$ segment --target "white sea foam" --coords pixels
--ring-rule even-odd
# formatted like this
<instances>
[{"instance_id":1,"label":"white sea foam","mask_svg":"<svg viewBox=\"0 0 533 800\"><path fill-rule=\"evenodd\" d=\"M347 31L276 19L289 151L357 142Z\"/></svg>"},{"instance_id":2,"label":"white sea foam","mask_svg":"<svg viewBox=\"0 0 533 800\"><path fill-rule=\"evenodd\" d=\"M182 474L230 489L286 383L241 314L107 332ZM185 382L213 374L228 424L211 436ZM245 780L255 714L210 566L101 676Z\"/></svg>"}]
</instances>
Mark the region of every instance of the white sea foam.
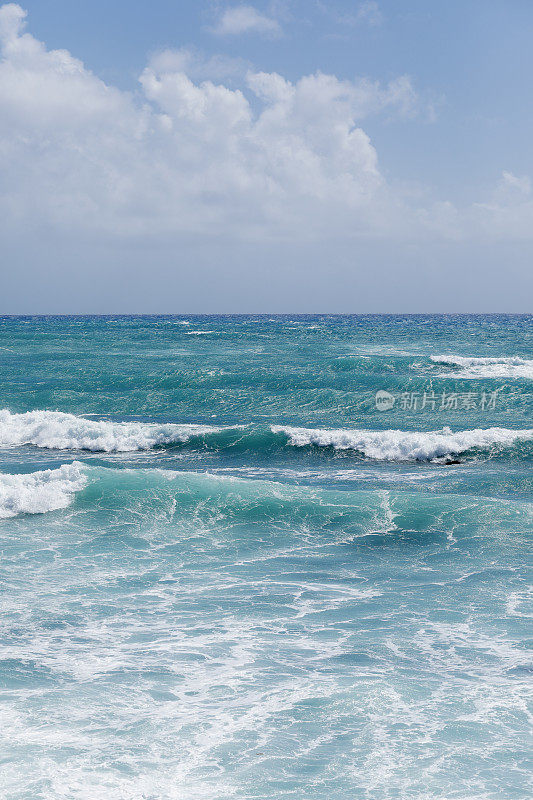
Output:
<instances>
[{"instance_id":1,"label":"white sea foam","mask_svg":"<svg viewBox=\"0 0 533 800\"><path fill-rule=\"evenodd\" d=\"M477 378L526 378L533 379L533 360L519 357L467 357L447 355L443 356L431 356L431 360L440 364L445 364L462 368L456 372L443 374L442 377Z\"/></svg>"},{"instance_id":2,"label":"white sea foam","mask_svg":"<svg viewBox=\"0 0 533 800\"><path fill-rule=\"evenodd\" d=\"M510 446L518 439L529 440L533 439L533 429L517 430L496 427L453 432L448 428L431 432L391 430L378 431L354 429L313 429L285 426L271 426L272 433L284 433L289 439L289 444L296 446L329 446L339 450L356 450L370 458L388 461L429 460L444 456L458 454L474 448L486 449L494 445Z\"/></svg>"},{"instance_id":3,"label":"white sea foam","mask_svg":"<svg viewBox=\"0 0 533 800\"><path fill-rule=\"evenodd\" d=\"M64 508L68 506L74 494L85 486L86 479L82 471L82 466L78 461L68 465L64 465L57 469L40 471L29 474L14 475L8 474L0 474L0 518L10 518L22 513L36 514Z\"/></svg>"},{"instance_id":4,"label":"white sea foam","mask_svg":"<svg viewBox=\"0 0 533 800\"><path fill-rule=\"evenodd\" d=\"M6 410L0 410L0 447L11 447L29 444L44 448L57 449L79 449L92 451L121 452L147 450L159 445L188 441L191 437L219 431L220 427L190 424L156 424L152 423L99 421L60 412L44 411L40 410L17 414L13 414Z\"/></svg>"}]
</instances>

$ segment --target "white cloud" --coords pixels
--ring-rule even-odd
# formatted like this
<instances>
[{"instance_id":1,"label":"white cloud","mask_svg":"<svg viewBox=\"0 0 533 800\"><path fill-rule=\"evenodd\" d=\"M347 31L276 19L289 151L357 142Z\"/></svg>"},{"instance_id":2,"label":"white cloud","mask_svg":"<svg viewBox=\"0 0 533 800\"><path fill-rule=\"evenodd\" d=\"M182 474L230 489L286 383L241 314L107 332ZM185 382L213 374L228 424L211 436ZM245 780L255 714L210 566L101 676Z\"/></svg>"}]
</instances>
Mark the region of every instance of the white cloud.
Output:
<instances>
[{"instance_id":1,"label":"white cloud","mask_svg":"<svg viewBox=\"0 0 533 800\"><path fill-rule=\"evenodd\" d=\"M178 49L165 49L154 54L150 60L151 68L157 72L184 72L193 80L204 80L227 81L243 78L249 68L249 64L243 59L218 54L207 57L193 47L183 47Z\"/></svg>"},{"instance_id":2,"label":"white cloud","mask_svg":"<svg viewBox=\"0 0 533 800\"><path fill-rule=\"evenodd\" d=\"M355 17L357 21L367 23L368 25L375 26L381 24L383 17L378 5L378 3L373 0L367 0L360 4Z\"/></svg>"},{"instance_id":3,"label":"white cloud","mask_svg":"<svg viewBox=\"0 0 533 800\"><path fill-rule=\"evenodd\" d=\"M501 180L498 189L498 193L505 198L512 197L516 199L523 199L528 197L531 193L531 179L527 176L517 176L512 173L507 171L503 171Z\"/></svg>"},{"instance_id":4,"label":"white cloud","mask_svg":"<svg viewBox=\"0 0 533 800\"><path fill-rule=\"evenodd\" d=\"M61 236L91 235L94 240L168 241L178 248L185 239L217 237L239 241L289 241L296 244L326 236L352 241L356 238L423 240L437 235L450 240L474 235L531 237L533 213L528 180L506 173L492 201L461 212L446 202L417 207L390 188L380 171L376 150L361 125L370 114L411 114L418 101L409 79L402 76L385 86L368 80L346 81L319 72L292 82L275 73L245 71L244 64L228 59L203 59L190 49L157 53L142 73L140 98L105 84L65 50L49 50L24 30L25 13L16 3L0 7L0 229L12 236L30 236L32 231L58 231Z\"/></svg>"},{"instance_id":5,"label":"white cloud","mask_svg":"<svg viewBox=\"0 0 533 800\"><path fill-rule=\"evenodd\" d=\"M504 170L490 198L486 201L474 204L470 215L474 226L482 231L485 236L501 238L507 237L517 240L531 240L533 236L533 199L531 189L531 179L527 176L519 176Z\"/></svg>"},{"instance_id":6,"label":"white cloud","mask_svg":"<svg viewBox=\"0 0 533 800\"><path fill-rule=\"evenodd\" d=\"M322 0L316 0L316 5L319 10L337 24L344 27L348 26L353 27L361 25L367 25L371 27L379 26L383 20L383 15L377 3L373 0L366 0L358 5L353 12L340 11L328 0L328 2L322 2Z\"/></svg>"},{"instance_id":7,"label":"white cloud","mask_svg":"<svg viewBox=\"0 0 533 800\"><path fill-rule=\"evenodd\" d=\"M244 237L263 235L294 236L316 235L320 229L343 224L350 233L377 225L379 205L386 202L386 189L378 168L376 151L358 122L366 116L387 107L401 109L413 99L409 82L394 82L385 88L367 81L352 83L318 73L291 83L275 73L249 73L240 89L201 76L226 72L234 65L214 60L203 61L189 50L156 54L141 76L142 100L105 84L66 51L50 50L23 30L25 13L12 3L0 9L3 60L0 64L0 164L3 188L1 200L4 219L72 230L83 228L103 231L111 235L179 235L181 231Z\"/></svg>"},{"instance_id":8,"label":"white cloud","mask_svg":"<svg viewBox=\"0 0 533 800\"><path fill-rule=\"evenodd\" d=\"M277 20L258 11L255 7L248 5L239 5L227 8L221 13L213 31L219 35L236 35L248 33L256 33L268 36L279 36L281 33L281 26Z\"/></svg>"}]
</instances>

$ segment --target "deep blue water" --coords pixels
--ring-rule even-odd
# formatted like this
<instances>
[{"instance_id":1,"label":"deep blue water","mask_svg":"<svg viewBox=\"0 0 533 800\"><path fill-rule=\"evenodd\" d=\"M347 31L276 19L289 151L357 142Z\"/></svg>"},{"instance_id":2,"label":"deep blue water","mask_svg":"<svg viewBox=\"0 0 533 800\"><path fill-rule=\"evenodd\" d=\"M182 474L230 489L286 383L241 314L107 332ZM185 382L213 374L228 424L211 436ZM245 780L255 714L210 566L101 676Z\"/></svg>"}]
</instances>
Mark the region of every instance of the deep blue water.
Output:
<instances>
[{"instance_id":1,"label":"deep blue water","mask_svg":"<svg viewBox=\"0 0 533 800\"><path fill-rule=\"evenodd\" d=\"M533 347L532 316L260 316L120 317L0 317L0 796L15 800L228 800L355 800L515 800L531 797L531 591ZM376 407L376 392L386 392L386 411Z\"/></svg>"}]
</instances>

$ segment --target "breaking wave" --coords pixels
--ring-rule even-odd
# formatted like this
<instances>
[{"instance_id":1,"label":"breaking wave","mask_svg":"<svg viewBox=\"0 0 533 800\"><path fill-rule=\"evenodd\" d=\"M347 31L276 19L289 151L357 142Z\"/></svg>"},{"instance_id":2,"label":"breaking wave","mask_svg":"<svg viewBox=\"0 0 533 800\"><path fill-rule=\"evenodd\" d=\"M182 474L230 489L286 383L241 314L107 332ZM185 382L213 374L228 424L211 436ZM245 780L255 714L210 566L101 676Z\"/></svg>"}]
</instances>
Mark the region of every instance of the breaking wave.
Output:
<instances>
[{"instance_id":1,"label":"breaking wave","mask_svg":"<svg viewBox=\"0 0 533 800\"><path fill-rule=\"evenodd\" d=\"M517 430L496 427L453 432L448 428L432 432L389 430L380 431L349 429L312 429L283 426L274 426L270 429L275 433L283 433L288 437L290 445L301 447L309 446L332 447L337 450L352 450L360 452L369 458L386 461L429 460L462 453L474 449L488 449L494 446L507 447L512 445L518 440L533 440L533 429Z\"/></svg>"},{"instance_id":2,"label":"breaking wave","mask_svg":"<svg viewBox=\"0 0 533 800\"><path fill-rule=\"evenodd\" d=\"M0 474L0 518L10 518L22 513L37 514L65 508L69 505L75 492L81 490L86 484L86 478L82 471L82 465L77 462L68 465L64 465L57 469L40 471L29 474L12 475L8 474Z\"/></svg>"},{"instance_id":3,"label":"breaking wave","mask_svg":"<svg viewBox=\"0 0 533 800\"><path fill-rule=\"evenodd\" d=\"M322 535L340 535L343 541L360 536L392 534L412 529L412 512L416 509L417 529L438 533L463 524L466 519L473 521L496 519L503 524L507 520L516 528L527 530L531 524L531 504L519 503L473 498L466 500L461 495L443 494L437 497L414 492L366 489L344 490L279 483L275 481L216 475L208 472L186 472L158 469L113 469L74 462L56 469L18 475L0 474L0 518L12 518L22 514L38 514L65 509L72 504L78 492L84 489L82 505L72 510L73 514L81 514L85 524L91 525L89 514L97 514L97 526L115 525L117 519L128 526L139 527L147 538L172 524L186 536L203 536L215 533L220 544L226 531L232 543L241 535L248 539L250 524L256 532L264 530L271 538L290 530L294 536L308 538L312 532ZM113 539L117 548L123 547L121 537ZM442 514L447 514L444 529Z\"/></svg>"},{"instance_id":4,"label":"breaking wave","mask_svg":"<svg viewBox=\"0 0 533 800\"><path fill-rule=\"evenodd\" d=\"M479 378L526 378L533 379L533 360L516 357L472 357L450 356L431 356L432 361L441 364L445 364L461 368L459 372L445 373L440 377Z\"/></svg>"},{"instance_id":5,"label":"breaking wave","mask_svg":"<svg viewBox=\"0 0 533 800\"><path fill-rule=\"evenodd\" d=\"M184 443L192 437L218 432L225 429L212 426L189 424L160 424L152 423L103 421L92 420L66 413L39 410L17 414L3 409L0 413L0 447L13 447L27 444L50 449L73 449L97 452L128 452L148 449L174 443Z\"/></svg>"},{"instance_id":6,"label":"breaking wave","mask_svg":"<svg viewBox=\"0 0 533 800\"><path fill-rule=\"evenodd\" d=\"M76 450L107 453L144 451L166 446L260 454L275 452L288 447L320 447L354 451L369 459L384 461L431 460L459 454L472 450L485 450L494 455L520 441L532 441L533 429L516 430L497 427L452 432L448 427L438 431L420 431L310 428L275 425L268 427L250 425L214 426L195 424L166 424L93 420L62 412L38 411L16 414L0 410L0 449L28 445L57 450Z\"/></svg>"}]
</instances>

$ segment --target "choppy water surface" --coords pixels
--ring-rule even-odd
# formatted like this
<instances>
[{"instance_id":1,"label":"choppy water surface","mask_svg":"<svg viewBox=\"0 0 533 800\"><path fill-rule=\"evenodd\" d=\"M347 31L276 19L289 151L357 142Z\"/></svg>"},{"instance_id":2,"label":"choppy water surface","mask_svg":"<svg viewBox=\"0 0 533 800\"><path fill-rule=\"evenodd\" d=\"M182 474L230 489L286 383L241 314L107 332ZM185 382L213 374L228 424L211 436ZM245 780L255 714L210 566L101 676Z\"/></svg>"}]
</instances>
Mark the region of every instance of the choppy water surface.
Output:
<instances>
[{"instance_id":1,"label":"choppy water surface","mask_svg":"<svg viewBox=\"0 0 533 800\"><path fill-rule=\"evenodd\" d=\"M533 346L531 317L96 317L0 318L0 730L2 759L0 794L11 799L210 800L322 799L523 800L530 796L531 579L528 567L533 516L531 471ZM387 411L376 408L376 392L387 392Z\"/></svg>"}]
</instances>

